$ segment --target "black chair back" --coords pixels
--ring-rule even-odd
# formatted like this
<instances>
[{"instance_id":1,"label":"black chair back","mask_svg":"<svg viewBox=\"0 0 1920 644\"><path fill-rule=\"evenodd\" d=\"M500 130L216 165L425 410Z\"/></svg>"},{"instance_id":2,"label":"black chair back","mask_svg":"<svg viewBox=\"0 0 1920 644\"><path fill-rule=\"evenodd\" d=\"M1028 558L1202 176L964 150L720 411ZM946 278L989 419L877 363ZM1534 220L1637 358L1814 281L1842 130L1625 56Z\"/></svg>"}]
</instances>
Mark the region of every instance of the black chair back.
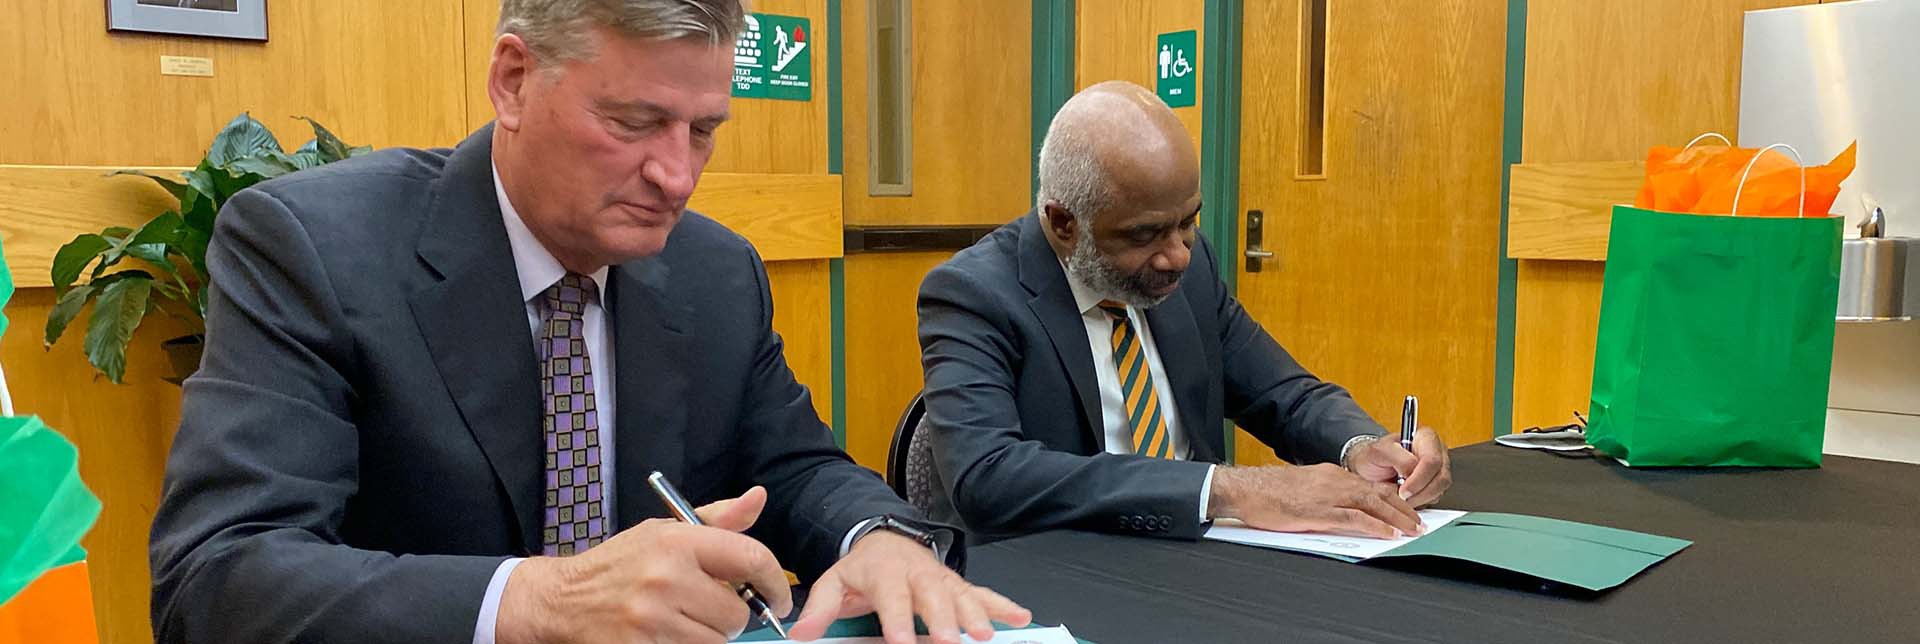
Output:
<instances>
[{"instance_id":1,"label":"black chair back","mask_svg":"<svg viewBox=\"0 0 1920 644\"><path fill-rule=\"evenodd\" d=\"M890 444L886 469L884 473L886 481L903 500L907 498L905 484L907 477L907 464L912 440L925 413L925 406L922 394L917 392L911 400L898 421Z\"/></svg>"}]
</instances>

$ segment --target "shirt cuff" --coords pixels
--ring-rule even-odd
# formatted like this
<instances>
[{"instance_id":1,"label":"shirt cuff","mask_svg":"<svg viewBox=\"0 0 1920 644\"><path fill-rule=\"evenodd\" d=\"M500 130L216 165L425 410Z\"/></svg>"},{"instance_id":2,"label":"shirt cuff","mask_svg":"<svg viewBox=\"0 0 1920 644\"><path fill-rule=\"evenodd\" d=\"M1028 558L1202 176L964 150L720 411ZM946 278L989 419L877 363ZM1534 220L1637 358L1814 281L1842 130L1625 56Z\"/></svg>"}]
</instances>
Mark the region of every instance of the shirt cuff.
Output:
<instances>
[{"instance_id":1,"label":"shirt cuff","mask_svg":"<svg viewBox=\"0 0 1920 644\"><path fill-rule=\"evenodd\" d=\"M878 521L881 517L872 517L859 522L848 531L843 538L839 551L839 557L843 557L847 555L851 548L857 536L865 532L868 526Z\"/></svg>"},{"instance_id":2,"label":"shirt cuff","mask_svg":"<svg viewBox=\"0 0 1920 644\"><path fill-rule=\"evenodd\" d=\"M1199 506L1199 522L1204 524L1209 520L1210 498L1211 484L1218 467L1217 465L1211 465L1203 482L1203 486L1200 493Z\"/></svg>"},{"instance_id":3,"label":"shirt cuff","mask_svg":"<svg viewBox=\"0 0 1920 644\"><path fill-rule=\"evenodd\" d=\"M495 644L496 627L500 601L506 584L512 572L520 563L524 562L525 558L509 558L500 563L489 582L485 591L474 631L473 644Z\"/></svg>"}]
</instances>

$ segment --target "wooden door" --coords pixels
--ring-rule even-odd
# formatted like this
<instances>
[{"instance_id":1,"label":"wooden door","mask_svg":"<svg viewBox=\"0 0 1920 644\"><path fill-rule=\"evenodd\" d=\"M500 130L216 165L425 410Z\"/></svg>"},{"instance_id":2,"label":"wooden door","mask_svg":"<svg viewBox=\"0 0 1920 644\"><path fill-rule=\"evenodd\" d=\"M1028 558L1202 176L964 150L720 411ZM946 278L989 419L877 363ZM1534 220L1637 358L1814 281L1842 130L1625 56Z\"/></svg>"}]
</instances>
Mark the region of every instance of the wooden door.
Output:
<instances>
[{"instance_id":1,"label":"wooden door","mask_svg":"<svg viewBox=\"0 0 1920 644\"><path fill-rule=\"evenodd\" d=\"M1490 439L1493 413L1506 3L1502 0L1278 0L1246 3L1243 26L1240 219L1242 249L1248 241L1247 212L1264 212L1264 248L1277 254L1253 273L1240 260L1238 290L1244 306L1299 360L1320 377L1347 386L1361 406L1390 429L1396 429L1403 395L1420 395L1423 420L1454 446ZM1241 432L1236 440L1236 460L1243 463L1274 462L1273 452ZM1315 58L1325 61L1321 73L1313 72Z\"/></svg>"}]
</instances>

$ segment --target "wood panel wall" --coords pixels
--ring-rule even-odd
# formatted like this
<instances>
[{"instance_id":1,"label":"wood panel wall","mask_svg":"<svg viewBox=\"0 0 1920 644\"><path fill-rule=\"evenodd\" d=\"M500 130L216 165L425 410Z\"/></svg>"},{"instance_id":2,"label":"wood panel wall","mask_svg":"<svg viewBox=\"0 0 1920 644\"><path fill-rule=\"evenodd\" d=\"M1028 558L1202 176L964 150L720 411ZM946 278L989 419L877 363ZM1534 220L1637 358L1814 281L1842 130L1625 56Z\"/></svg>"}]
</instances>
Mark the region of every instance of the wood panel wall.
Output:
<instances>
[{"instance_id":1,"label":"wood panel wall","mask_svg":"<svg viewBox=\"0 0 1920 644\"><path fill-rule=\"evenodd\" d=\"M492 118L484 84L498 0L274 0L267 43L106 32L104 2L10 2L0 31L0 167L0 180L24 166L178 167L196 162L217 129L239 111L250 111L294 146L310 134L292 115L313 116L351 142L387 146L449 146ZM39 415L79 445L82 476L104 502L103 516L83 544L89 549L99 629L104 643L151 642L146 541L171 436L179 421L179 389L160 380L165 362L158 343L182 331L164 319L148 320L131 347L126 386L95 379L74 333L47 352L39 340L53 298L50 289L26 287L7 305L9 323L0 350L18 410ZM812 102L735 100L733 121L723 129L711 172L823 176L827 168L826 43L819 39L813 57L815 88ZM825 231L811 231L806 249L761 247L767 257L796 257L768 264L776 308L775 326L786 342L788 360L825 417L832 400L828 258L839 256L837 207ZM17 271L16 253L44 257L64 238L20 235L19 221L0 222L0 241ZM825 36L826 0L757 0L755 11L811 17L815 33ZM213 58L213 78L161 76L158 59L164 54ZM77 208L54 214L79 220L99 216L95 230L115 218L142 220L152 213L82 212ZM45 274L16 275L21 284L46 283ZM810 187L818 181L790 177L769 180ZM780 200L771 190L762 197L734 194L733 198Z\"/></svg>"},{"instance_id":2,"label":"wood panel wall","mask_svg":"<svg viewBox=\"0 0 1920 644\"><path fill-rule=\"evenodd\" d=\"M1190 30L1198 32L1196 51L1189 54L1201 67L1211 63L1200 56L1206 45L1203 23L1205 2L1170 2L1147 0L1106 0L1099 2L1077 4L1075 39L1075 88L1080 89L1108 80L1123 80L1153 91L1157 78L1157 34ZM1201 139L1201 107L1206 96L1204 84L1196 71L1196 101L1192 107L1174 108L1175 114L1187 128L1197 148Z\"/></svg>"},{"instance_id":3,"label":"wood panel wall","mask_svg":"<svg viewBox=\"0 0 1920 644\"><path fill-rule=\"evenodd\" d=\"M1739 83L1744 11L1815 3L1811 0L1608 0L1531 0L1528 12L1522 163L1636 162L1654 145L1680 145L1703 132L1718 131L1737 141ZM1587 412L1604 262L1521 260L1517 268L1512 423L1516 431L1527 427L1570 422L1572 411Z\"/></svg>"},{"instance_id":4,"label":"wood panel wall","mask_svg":"<svg viewBox=\"0 0 1920 644\"><path fill-rule=\"evenodd\" d=\"M847 225L912 225L996 224L1008 221L1030 208L1031 1L913 2L910 15L913 195L876 197L869 194L868 40L869 4L866 0L842 0L844 209ZM927 272L952 255L948 252L849 254L844 261L847 450L862 464L881 472L897 419L923 384L914 307L919 284Z\"/></svg>"}]
</instances>

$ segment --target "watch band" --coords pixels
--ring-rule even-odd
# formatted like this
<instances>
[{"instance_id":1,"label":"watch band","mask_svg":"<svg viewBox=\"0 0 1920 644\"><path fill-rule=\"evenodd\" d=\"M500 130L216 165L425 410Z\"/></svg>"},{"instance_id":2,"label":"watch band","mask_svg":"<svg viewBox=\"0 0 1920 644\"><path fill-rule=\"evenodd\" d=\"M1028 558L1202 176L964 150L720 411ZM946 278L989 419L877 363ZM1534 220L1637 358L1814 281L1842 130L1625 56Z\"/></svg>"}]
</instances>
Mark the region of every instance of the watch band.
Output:
<instances>
[{"instance_id":1,"label":"watch band","mask_svg":"<svg viewBox=\"0 0 1920 644\"><path fill-rule=\"evenodd\" d=\"M955 531L937 525L889 514L876 517L854 533L851 543L857 544L859 540L875 530L884 530L905 536L931 549L937 558L956 571L964 572L964 549L954 547Z\"/></svg>"}]
</instances>

